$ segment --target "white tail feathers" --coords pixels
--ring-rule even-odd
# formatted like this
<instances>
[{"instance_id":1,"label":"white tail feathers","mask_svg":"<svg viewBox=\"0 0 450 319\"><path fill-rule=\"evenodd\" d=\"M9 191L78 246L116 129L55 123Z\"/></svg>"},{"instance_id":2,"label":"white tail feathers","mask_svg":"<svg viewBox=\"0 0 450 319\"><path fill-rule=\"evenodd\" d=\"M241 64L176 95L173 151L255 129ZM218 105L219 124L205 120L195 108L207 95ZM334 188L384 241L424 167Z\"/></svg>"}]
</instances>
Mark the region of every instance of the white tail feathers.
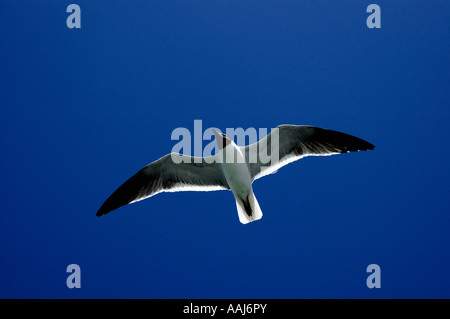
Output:
<instances>
[{"instance_id":1,"label":"white tail feathers","mask_svg":"<svg viewBox=\"0 0 450 319\"><path fill-rule=\"evenodd\" d=\"M261 219L263 215L255 195L251 192L249 196L248 194L247 200L242 200L236 197L236 204L238 213L239 221L243 224L247 224L247 223ZM252 213L249 215L250 211Z\"/></svg>"}]
</instances>

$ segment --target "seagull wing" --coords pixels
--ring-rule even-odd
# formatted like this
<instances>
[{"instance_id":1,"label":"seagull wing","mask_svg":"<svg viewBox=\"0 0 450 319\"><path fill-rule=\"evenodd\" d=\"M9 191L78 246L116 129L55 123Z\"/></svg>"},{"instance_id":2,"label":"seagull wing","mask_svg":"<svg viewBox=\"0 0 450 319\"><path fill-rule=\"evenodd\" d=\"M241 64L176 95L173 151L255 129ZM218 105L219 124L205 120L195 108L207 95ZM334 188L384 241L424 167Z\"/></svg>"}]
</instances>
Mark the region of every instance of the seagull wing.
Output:
<instances>
[{"instance_id":1,"label":"seagull wing","mask_svg":"<svg viewBox=\"0 0 450 319\"><path fill-rule=\"evenodd\" d=\"M320 156L359 151L373 150L375 146L370 143L354 136L339 132L310 126L284 125L280 125L265 137L256 143L247 146L241 147L241 151L245 154L252 180L254 180L275 172L280 168L292 162L307 156ZM272 152L278 152L278 161L276 156L271 158Z\"/></svg>"},{"instance_id":2,"label":"seagull wing","mask_svg":"<svg viewBox=\"0 0 450 319\"><path fill-rule=\"evenodd\" d=\"M124 205L145 199L161 192L192 191L208 191L230 189L219 165L214 161L214 157L209 157L201 158L172 153L165 156L156 161L149 164L134 175L118 188L103 204L98 211L96 215L101 216Z\"/></svg>"}]
</instances>

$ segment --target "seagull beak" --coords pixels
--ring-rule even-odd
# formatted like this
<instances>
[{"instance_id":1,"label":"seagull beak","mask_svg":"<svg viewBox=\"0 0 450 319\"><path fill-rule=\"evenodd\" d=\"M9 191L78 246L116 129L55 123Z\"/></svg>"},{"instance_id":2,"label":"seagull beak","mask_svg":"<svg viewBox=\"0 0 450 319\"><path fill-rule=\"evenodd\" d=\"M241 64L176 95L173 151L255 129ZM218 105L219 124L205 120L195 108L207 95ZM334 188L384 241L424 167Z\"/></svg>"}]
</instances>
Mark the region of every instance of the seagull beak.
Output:
<instances>
[{"instance_id":1,"label":"seagull beak","mask_svg":"<svg viewBox=\"0 0 450 319\"><path fill-rule=\"evenodd\" d=\"M223 147L223 136L214 129L212 127L212 130L215 136L219 149L220 151Z\"/></svg>"},{"instance_id":2,"label":"seagull beak","mask_svg":"<svg viewBox=\"0 0 450 319\"><path fill-rule=\"evenodd\" d=\"M216 139L222 136L213 128L212 129L212 130L216 138Z\"/></svg>"}]
</instances>

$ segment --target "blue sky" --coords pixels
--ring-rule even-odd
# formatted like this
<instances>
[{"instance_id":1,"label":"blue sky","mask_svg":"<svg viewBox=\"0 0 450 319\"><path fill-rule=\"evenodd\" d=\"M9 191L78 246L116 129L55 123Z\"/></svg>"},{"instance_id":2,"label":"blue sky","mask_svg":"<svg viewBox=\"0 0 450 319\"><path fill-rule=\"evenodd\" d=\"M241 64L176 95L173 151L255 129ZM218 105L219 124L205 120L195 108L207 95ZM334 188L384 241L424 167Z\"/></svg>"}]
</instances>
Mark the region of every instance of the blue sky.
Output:
<instances>
[{"instance_id":1,"label":"blue sky","mask_svg":"<svg viewBox=\"0 0 450 319\"><path fill-rule=\"evenodd\" d=\"M0 179L0 298L450 298L450 218L448 206L450 90L450 4L446 1L376 1L381 8L381 30L366 27L368 1L353 0L339 1L161 1L2 1L0 64L0 145L2 149ZM342 131L363 138L376 145L375 151L328 157L309 157L280 169L278 173L256 181L253 186L264 216L261 220L247 225L240 224L231 192L195 192L160 194L97 219L96 210L117 187L143 166L170 152L175 143L169 138L176 127L193 128L195 119L202 120L203 128L271 128L281 124L305 124ZM70 289L66 285L66 266L77 263L81 269L81 289ZM381 269L381 289L370 289L366 285L366 266L377 263ZM81 29L68 29L66 7L73 2L81 7Z\"/></svg>"}]
</instances>

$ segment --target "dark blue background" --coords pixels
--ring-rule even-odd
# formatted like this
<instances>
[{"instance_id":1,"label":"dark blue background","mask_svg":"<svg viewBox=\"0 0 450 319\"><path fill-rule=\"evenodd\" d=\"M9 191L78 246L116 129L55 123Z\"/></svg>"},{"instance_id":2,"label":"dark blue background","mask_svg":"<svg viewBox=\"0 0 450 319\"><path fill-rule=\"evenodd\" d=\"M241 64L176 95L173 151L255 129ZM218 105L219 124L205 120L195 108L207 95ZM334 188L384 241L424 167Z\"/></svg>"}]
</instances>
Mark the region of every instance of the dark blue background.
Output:
<instances>
[{"instance_id":1,"label":"dark blue background","mask_svg":"<svg viewBox=\"0 0 450 319\"><path fill-rule=\"evenodd\" d=\"M449 170L450 62L450 5L448 1L375 1L382 9L382 29L368 29L366 23L368 1L355 0L269 1L265 0L173 1L76 0L72 1L7 1L1 1L0 94L1 198L0 207L0 298L417 298L450 298ZM310 157L283 168L278 173L256 181L253 187L265 217L261 220L244 226L239 221L231 192L166 193L120 209L99 219L94 213L115 188L148 163L168 153L175 143L169 136L177 126L193 130L194 119L202 119L204 128L271 128L281 124L306 124L338 130L364 138L376 145L375 151L328 157ZM66 28L66 7L72 2L81 5L81 29ZM66 266L73 263L81 265L81 289L66 288ZM366 267L373 263L381 266L381 289L366 288Z\"/></svg>"}]
</instances>

